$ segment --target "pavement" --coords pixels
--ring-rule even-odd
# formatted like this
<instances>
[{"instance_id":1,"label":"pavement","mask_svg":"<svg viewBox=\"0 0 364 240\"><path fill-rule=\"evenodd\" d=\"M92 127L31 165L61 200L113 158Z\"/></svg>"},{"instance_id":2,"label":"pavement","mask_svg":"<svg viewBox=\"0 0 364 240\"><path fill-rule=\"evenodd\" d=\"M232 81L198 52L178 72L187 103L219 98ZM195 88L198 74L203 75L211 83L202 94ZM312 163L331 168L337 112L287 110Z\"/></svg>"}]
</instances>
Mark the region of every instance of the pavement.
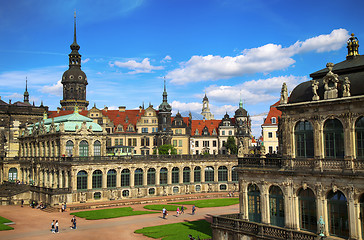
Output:
<instances>
[{"instance_id":1,"label":"pavement","mask_svg":"<svg viewBox=\"0 0 364 240\"><path fill-rule=\"evenodd\" d=\"M161 225L186 221L192 221L204 219L211 222L211 215L229 214L239 212L239 204L225 207L205 208L197 208L195 215L191 215L191 206L186 205L187 209L184 214L178 216L173 212L169 212L168 219L163 219L161 213L124 217L110 219L94 220L86 220L82 218L77 218L77 230L70 229L72 215L70 214L79 210L63 212L45 212L41 210L31 208L28 206L21 207L16 205L4 206L0 206L0 216L4 217L14 222L12 226L15 230L4 231L0 231L0 240L10 240L15 239L19 240L68 239L95 239L99 240L106 239L137 239L151 240L152 239L140 234L135 234L134 231L141 228L151 226ZM58 220L59 224L59 234L53 234L50 230L52 220ZM140 204L128 205L135 210L145 210L142 206L154 203ZM165 200L169 202L173 201L173 198L165 197ZM102 209L100 204L97 209ZM158 202L154 204L165 204ZM164 197L159 197L160 200Z\"/></svg>"}]
</instances>

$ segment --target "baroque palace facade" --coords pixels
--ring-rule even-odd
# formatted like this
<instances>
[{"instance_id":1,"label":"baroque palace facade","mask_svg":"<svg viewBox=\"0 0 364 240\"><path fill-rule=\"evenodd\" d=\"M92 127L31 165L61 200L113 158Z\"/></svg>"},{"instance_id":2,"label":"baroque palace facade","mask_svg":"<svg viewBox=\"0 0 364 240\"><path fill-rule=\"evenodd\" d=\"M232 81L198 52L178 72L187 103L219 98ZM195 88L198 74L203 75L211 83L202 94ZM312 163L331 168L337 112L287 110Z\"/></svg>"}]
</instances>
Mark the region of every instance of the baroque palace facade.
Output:
<instances>
[{"instance_id":1,"label":"baroque palace facade","mask_svg":"<svg viewBox=\"0 0 364 240\"><path fill-rule=\"evenodd\" d=\"M166 86L164 82L163 100L156 110L152 105L134 110L128 110L122 106L118 110L98 109L95 104L89 111L86 97L87 76L81 69L81 56L78 51L80 47L76 40L76 22L75 20L74 38L69 56L69 69L62 75L63 98L60 102L61 107L54 111L50 111L42 105L38 107L29 104L29 94L25 90L24 101L13 104L0 101L1 118L6 120L0 127L1 132L0 147L0 181L7 183L3 191L0 191L1 204L18 204L22 198L27 202L33 200L40 201L54 206L63 202L72 203L114 200L129 198L205 192L238 191L238 178L235 169L238 163L236 154L230 154L224 146L228 136L233 136L240 147L240 154L247 153L251 144L250 117L241 102L232 119L227 113L222 120L214 120L209 110L207 97L204 98L204 113L209 113L201 120L193 120L191 114L187 118L178 113L172 117L172 108L168 102ZM177 151L176 155L159 155L158 147L170 143ZM9 182L16 182L20 184L9 185Z\"/></svg>"},{"instance_id":2,"label":"baroque palace facade","mask_svg":"<svg viewBox=\"0 0 364 240\"><path fill-rule=\"evenodd\" d=\"M239 157L239 164L240 214L214 216L213 231L214 239L316 239L325 237L329 239L364 239L364 98L364 56L358 53L359 41L353 34L347 42L348 54L345 61L336 64L328 63L324 69L311 74L312 80L299 84L292 92L289 99L285 83L282 87L280 104L276 108L283 113L278 121L279 150L283 157L272 158L264 155L258 157Z\"/></svg>"}]
</instances>

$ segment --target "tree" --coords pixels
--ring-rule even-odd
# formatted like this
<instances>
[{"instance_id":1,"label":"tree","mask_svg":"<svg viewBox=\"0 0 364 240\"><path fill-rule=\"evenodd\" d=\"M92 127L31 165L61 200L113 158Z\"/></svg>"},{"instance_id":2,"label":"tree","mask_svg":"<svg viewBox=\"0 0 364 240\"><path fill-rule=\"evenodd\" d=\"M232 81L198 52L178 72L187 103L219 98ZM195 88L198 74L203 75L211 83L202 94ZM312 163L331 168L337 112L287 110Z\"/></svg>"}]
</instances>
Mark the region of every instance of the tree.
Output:
<instances>
[{"instance_id":1,"label":"tree","mask_svg":"<svg viewBox=\"0 0 364 240\"><path fill-rule=\"evenodd\" d=\"M177 150L174 148L175 147L169 144L164 144L166 145L162 145L158 147L158 151L160 155L169 155L169 151L170 149L170 154L173 155L177 154Z\"/></svg>"},{"instance_id":2,"label":"tree","mask_svg":"<svg viewBox=\"0 0 364 240\"><path fill-rule=\"evenodd\" d=\"M229 151L230 149L230 153L233 154L237 154L237 146L235 140L236 139L232 136L229 136L226 143L225 142L225 146Z\"/></svg>"}]
</instances>

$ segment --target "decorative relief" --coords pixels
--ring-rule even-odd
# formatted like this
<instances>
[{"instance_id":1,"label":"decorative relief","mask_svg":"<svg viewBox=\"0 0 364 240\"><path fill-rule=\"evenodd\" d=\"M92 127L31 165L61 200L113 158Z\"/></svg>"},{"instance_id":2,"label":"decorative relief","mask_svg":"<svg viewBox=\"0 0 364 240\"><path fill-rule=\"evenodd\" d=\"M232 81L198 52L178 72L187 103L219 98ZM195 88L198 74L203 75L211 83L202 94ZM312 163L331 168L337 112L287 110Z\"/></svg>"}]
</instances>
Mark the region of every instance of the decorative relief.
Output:
<instances>
[{"instance_id":1,"label":"decorative relief","mask_svg":"<svg viewBox=\"0 0 364 240\"><path fill-rule=\"evenodd\" d=\"M334 64L332 63L327 63L326 67L330 70L329 71L323 79L324 87L325 90L324 95L324 99L333 99L338 97L338 94L337 85L339 81L338 75L333 73L332 70L334 66Z\"/></svg>"},{"instance_id":2,"label":"decorative relief","mask_svg":"<svg viewBox=\"0 0 364 240\"><path fill-rule=\"evenodd\" d=\"M343 83L343 97L349 97L351 96L350 91L350 82L348 77L345 77Z\"/></svg>"},{"instance_id":3,"label":"decorative relief","mask_svg":"<svg viewBox=\"0 0 364 240\"><path fill-rule=\"evenodd\" d=\"M313 95L312 100L315 101L316 101L320 99L317 92L318 88L318 81L314 80L311 80L312 84L311 83Z\"/></svg>"},{"instance_id":4,"label":"decorative relief","mask_svg":"<svg viewBox=\"0 0 364 240\"><path fill-rule=\"evenodd\" d=\"M282 84L281 95L280 104L287 104L288 99L288 95L287 86L285 82Z\"/></svg>"}]
</instances>

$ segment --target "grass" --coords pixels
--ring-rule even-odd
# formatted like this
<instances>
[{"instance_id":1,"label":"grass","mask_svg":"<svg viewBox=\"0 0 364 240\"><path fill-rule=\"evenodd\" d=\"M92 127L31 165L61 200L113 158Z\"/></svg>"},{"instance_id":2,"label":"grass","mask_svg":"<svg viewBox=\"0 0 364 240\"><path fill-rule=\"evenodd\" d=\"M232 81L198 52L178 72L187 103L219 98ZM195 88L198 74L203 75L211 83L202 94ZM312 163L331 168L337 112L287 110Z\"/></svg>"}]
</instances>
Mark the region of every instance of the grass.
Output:
<instances>
[{"instance_id":1,"label":"grass","mask_svg":"<svg viewBox=\"0 0 364 240\"><path fill-rule=\"evenodd\" d=\"M7 225L2 224L5 223L13 222L9 220L0 216L0 231L7 230L11 230L15 229Z\"/></svg>"},{"instance_id":2,"label":"grass","mask_svg":"<svg viewBox=\"0 0 364 240\"><path fill-rule=\"evenodd\" d=\"M148 205L144 206L145 209L152 210L162 211L163 207L165 207L167 211L176 211L178 206L181 210L181 205L165 205L159 204L157 205ZM188 208L184 207L184 211L185 210Z\"/></svg>"},{"instance_id":3,"label":"grass","mask_svg":"<svg viewBox=\"0 0 364 240\"><path fill-rule=\"evenodd\" d=\"M210 223L204 220L198 220L200 221L183 222L171 224L162 225L150 227L146 227L141 229L136 230L135 233L139 233L149 237L157 239L162 238L162 240L173 240L177 239L182 240L187 240L191 239L187 236L190 234L197 239L197 235L202 239L212 239L212 231L210 227Z\"/></svg>"},{"instance_id":4,"label":"grass","mask_svg":"<svg viewBox=\"0 0 364 240\"><path fill-rule=\"evenodd\" d=\"M218 199L207 199L203 200L187 201L181 202L167 203L170 204L189 205L194 205L198 208L214 207L218 207L234 205L239 203L239 198L220 198Z\"/></svg>"},{"instance_id":5,"label":"grass","mask_svg":"<svg viewBox=\"0 0 364 240\"><path fill-rule=\"evenodd\" d=\"M128 216L139 215L156 213L157 212L145 211L135 211L130 207L124 207L120 208L104 209L99 210L85 211L70 213L70 215L74 215L81 218L85 218L88 220L92 220L105 219L123 217Z\"/></svg>"}]
</instances>

